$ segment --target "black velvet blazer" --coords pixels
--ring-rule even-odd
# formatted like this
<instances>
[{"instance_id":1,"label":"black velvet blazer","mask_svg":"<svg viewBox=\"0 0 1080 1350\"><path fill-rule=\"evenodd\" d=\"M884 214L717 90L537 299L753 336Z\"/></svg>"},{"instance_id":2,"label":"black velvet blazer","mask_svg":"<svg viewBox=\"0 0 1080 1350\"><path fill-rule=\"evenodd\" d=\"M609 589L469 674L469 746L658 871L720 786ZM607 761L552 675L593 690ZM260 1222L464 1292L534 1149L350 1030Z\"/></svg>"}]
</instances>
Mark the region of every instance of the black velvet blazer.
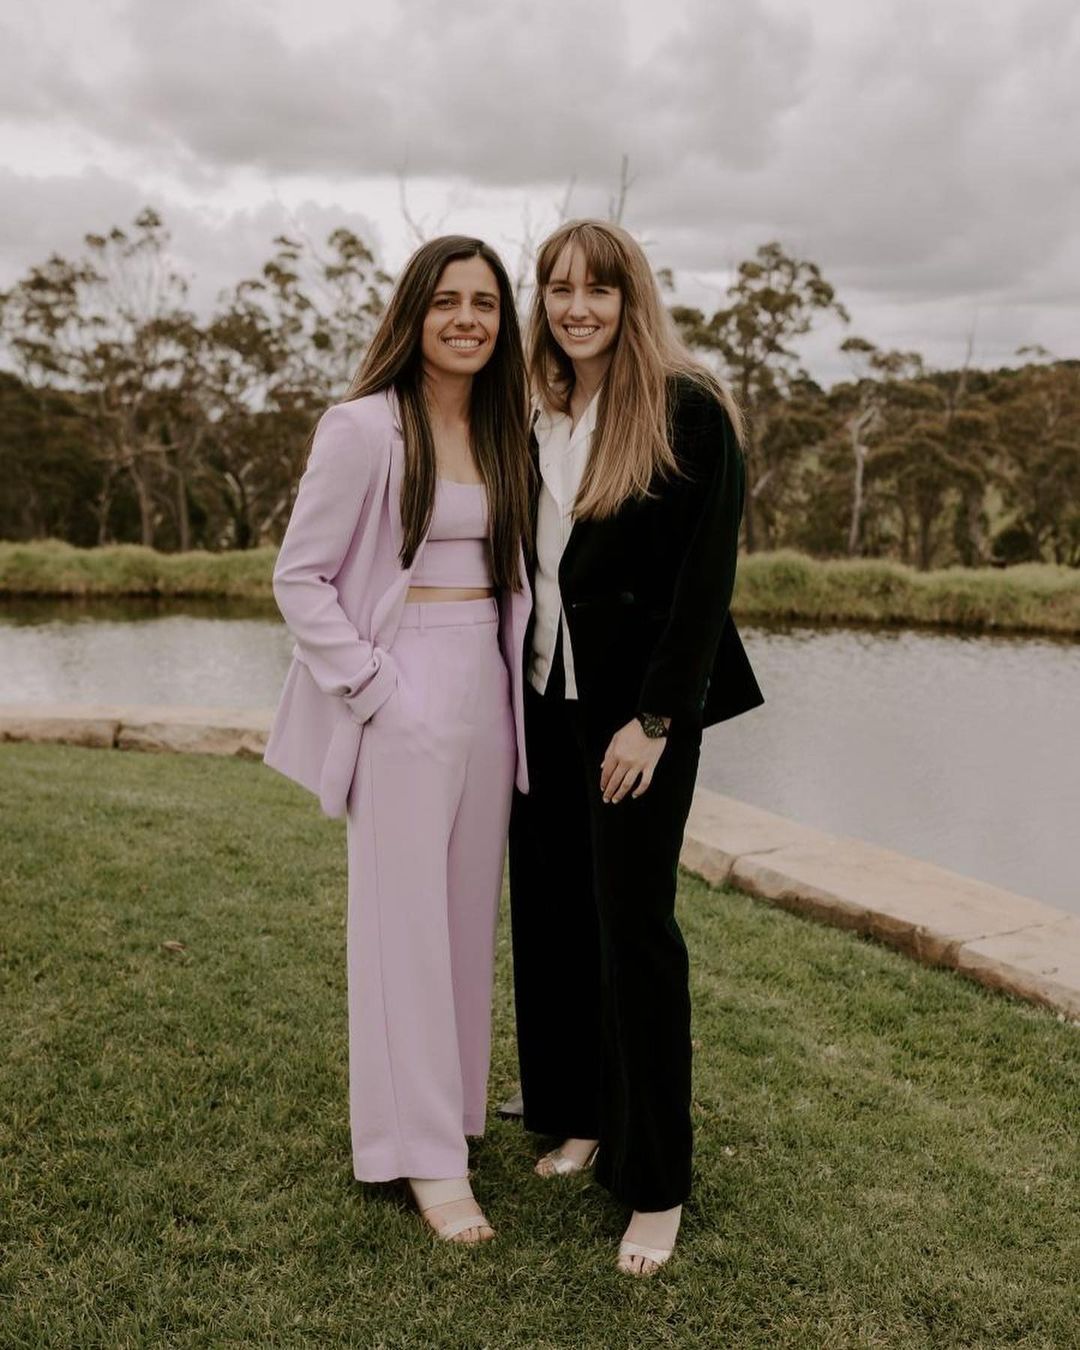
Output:
<instances>
[{"instance_id":1,"label":"black velvet blazer","mask_svg":"<svg viewBox=\"0 0 1080 1350\"><path fill-rule=\"evenodd\" d=\"M739 714L764 702L729 610L735 577L738 537L744 497L744 462L730 420L718 401L690 381L679 378L674 394L672 447L680 472L654 479L650 498L627 502L609 519L575 521L560 563L559 584L571 640L578 696L584 704L609 705L613 714L628 721L638 711L709 725Z\"/></svg>"}]
</instances>

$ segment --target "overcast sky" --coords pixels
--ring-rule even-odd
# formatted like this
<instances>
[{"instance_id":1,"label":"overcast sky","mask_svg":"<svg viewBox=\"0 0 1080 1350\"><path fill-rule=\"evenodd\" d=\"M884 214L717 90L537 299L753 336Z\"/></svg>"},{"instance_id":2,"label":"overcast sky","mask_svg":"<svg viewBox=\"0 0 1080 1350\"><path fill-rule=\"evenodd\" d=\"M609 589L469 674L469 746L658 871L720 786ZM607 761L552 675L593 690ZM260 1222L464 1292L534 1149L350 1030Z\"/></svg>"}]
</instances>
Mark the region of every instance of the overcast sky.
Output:
<instances>
[{"instance_id":1,"label":"overcast sky","mask_svg":"<svg viewBox=\"0 0 1080 1350\"><path fill-rule=\"evenodd\" d=\"M549 228L572 179L571 214L606 214L625 152L633 175L624 221L646 244L655 265L675 268L679 296L709 309L719 303L733 266L770 238L819 263L853 316L849 330L884 346L920 350L935 364L957 365L972 333L979 363L1006 364L1021 344L1039 343L1064 357L1080 355L1080 10L1071 0L523 0L5 0L0 31L0 287L54 250L75 252L84 233L126 223L147 202L163 212L199 306L264 262L277 232L301 229L318 238L342 222L370 237L387 269L395 270L413 245L398 199L404 178L411 213L429 233L457 230L484 235L514 266L522 237ZM823 381L844 375L836 324L806 342L803 355Z\"/></svg>"}]
</instances>

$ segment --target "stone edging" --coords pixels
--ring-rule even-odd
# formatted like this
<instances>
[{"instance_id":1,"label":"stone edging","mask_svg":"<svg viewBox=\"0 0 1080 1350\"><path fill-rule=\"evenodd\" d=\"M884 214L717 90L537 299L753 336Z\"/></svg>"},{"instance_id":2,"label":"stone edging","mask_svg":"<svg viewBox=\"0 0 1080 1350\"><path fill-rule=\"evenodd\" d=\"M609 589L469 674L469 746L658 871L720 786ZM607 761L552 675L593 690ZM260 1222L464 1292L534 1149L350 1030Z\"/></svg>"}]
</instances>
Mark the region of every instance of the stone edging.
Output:
<instances>
[{"instance_id":1,"label":"stone edging","mask_svg":"<svg viewBox=\"0 0 1080 1350\"><path fill-rule=\"evenodd\" d=\"M1080 1018L1080 916L875 845L827 834L699 787L688 822L681 859L684 867L714 884L727 884L790 910L879 939L924 963L949 967L988 986L1050 1007L1073 1019Z\"/></svg>"},{"instance_id":2,"label":"stone edging","mask_svg":"<svg viewBox=\"0 0 1080 1350\"><path fill-rule=\"evenodd\" d=\"M257 759L262 757L273 714L271 709L233 709L161 706L0 704L0 741L55 742L95 748L136 749L163 752L204 753Z\"/></svg>"},{"instance_id":3,"label":"stone edging","mask_svg":"<svg viewBox=\"0 0 1080 1350\"><path fill-rule=\"evenodd\" d=\"M1080 1020L1080 917L883 848L824 833L699 787L687 827L681 860L684 867L715 885L728 883L754 896L830 924L872 936L925 963L949 967L992 988L1047 1006L1070 1018ZM0 741L62 742L81 746L261 757L273 711L268 710L80 705L0 705Z\"/></svg>"}]
</instances>

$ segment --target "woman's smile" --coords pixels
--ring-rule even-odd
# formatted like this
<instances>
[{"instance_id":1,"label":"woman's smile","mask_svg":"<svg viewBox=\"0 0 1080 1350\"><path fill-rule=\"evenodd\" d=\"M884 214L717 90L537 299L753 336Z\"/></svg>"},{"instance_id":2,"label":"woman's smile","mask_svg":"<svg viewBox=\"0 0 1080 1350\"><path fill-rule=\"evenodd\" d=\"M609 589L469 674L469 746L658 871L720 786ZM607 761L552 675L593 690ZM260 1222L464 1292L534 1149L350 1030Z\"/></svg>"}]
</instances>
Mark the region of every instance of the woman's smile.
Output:
<instances>
[{"instance_id":1,"label":"woman's smile","mask_svg":"<svg viewBox=\"0 0 1080 1350\"><path fill-rule=\"evenodd\" d=\"M591 272L587 260L581 248L569 246L558 260L543 290L545 312L552 336L572 360L577 362L594 361L611 355L619 333L622 307L622 296L619 287L597 279Z\"/></svg>"},{"instance_id":2,"label":"woman's smile","mask_svg":"<svg viewBox=\"0 0 1080 1350\"><path fill-rule=\"evenodd\" d=\"M440 371L455 379L472 378L492 357L500 328L500 306L499 285L491 266L480 256L452 260L444 269L437 282L421 332L421 352L429 374Z\"/></svg>"}]
</instances>

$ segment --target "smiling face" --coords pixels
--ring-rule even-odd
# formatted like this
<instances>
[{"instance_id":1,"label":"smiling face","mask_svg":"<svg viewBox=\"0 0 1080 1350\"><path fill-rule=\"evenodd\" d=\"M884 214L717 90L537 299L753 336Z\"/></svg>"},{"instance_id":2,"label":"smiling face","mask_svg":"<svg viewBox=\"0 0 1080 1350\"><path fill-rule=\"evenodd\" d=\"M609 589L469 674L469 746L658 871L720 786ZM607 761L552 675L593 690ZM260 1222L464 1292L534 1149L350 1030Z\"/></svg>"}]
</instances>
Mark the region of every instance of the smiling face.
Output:
<instances>
[{"instance_id":1,"label":"smiling face","mask_svg":"<svg viewBox=\"0 0 1080 1350\"><path fill-rule=\"evenodd\" d=\"M424 366L430 374L473 375L483 367L493 353L500 326L500 302L498 281L490 265L480 255L449 262L440 275L422 328L421 345Z\"/></svg>"},{"instance_id":2,"label":"smiling face","mask_svg":"<svg viewBox=\"0 0 1080 1350\"><path fill-rule=\"evenodd\" d=\"M568 247L555 264L544 290L545 309L552 336L573 362L591 361L612 355L619 331L623 302L621 290L615 285L601 283L590 273L583 250L579 247Z\"/></svg>"}]
</instances>

